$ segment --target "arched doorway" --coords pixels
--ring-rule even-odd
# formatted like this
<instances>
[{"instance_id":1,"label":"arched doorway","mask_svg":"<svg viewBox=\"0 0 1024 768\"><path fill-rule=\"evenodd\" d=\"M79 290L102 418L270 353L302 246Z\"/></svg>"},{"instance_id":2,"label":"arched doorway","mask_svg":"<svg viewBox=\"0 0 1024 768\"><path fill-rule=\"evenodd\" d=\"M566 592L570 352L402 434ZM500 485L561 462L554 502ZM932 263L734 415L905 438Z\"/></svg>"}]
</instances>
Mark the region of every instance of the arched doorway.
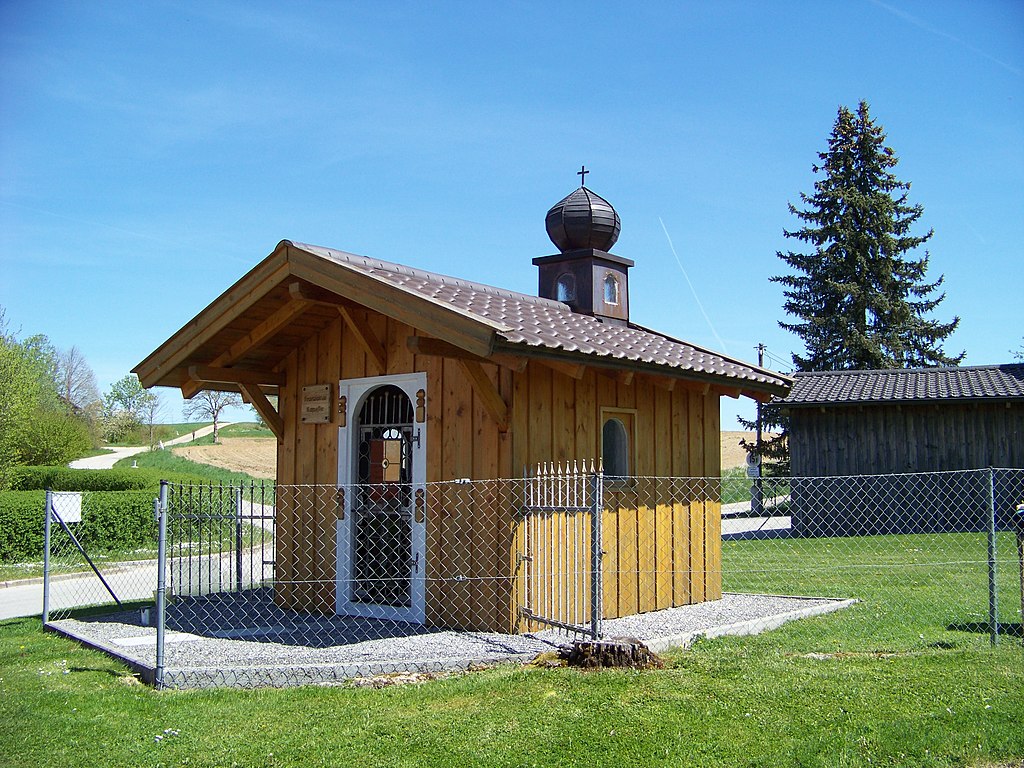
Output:
<instances>
[{"instance_id":1,"label":"arched doorway","mask_svg":"<svg viewBox=\"0 0 1024 768\"><path fill-rule=\"evenodd\" d=\"M351 409L346 425L339 429L339 485L344 491L344 514L337 529L337 613L422 622L424 611L425 533L425 419L413 404L423 400L425 374L406 376L341 381L340 392Z\"/></svg>"}]
</instances>

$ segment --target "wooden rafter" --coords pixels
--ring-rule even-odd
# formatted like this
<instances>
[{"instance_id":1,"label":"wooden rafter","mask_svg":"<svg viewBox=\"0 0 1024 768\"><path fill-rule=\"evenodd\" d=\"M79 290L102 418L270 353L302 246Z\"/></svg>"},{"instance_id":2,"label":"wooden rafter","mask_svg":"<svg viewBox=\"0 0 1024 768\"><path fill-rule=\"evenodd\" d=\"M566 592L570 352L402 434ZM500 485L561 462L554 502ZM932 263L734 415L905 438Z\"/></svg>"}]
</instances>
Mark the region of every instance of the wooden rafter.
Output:
<instances>
[{"instance_id":1,"label":"wooden rafter","mask_svg":"<svg viewBox=\"0 0 1024 768\"><path fill-rule=\"evenodd\" d=\"M366 322L352 313L346 306L338 305L337 310L359 344L376 366L380 374L386 373L386 353L383 345L374 332Z\"/></svg>"},{"instance_id":2,"label":"wooden rafter","mask_svg":"<svg viewBox=\"0 0 1024 768\"><path fill-rule=\"evenodd\" d=\"M188 368L189 379L196 382L211 383L228 383L258 385L281 385L285 383L285 375L279 372L255 370L243 368L227 368L195 365Z\"/></svg>"},{"instance_id":3,"label":"wooden rafter","mask_svg":"<svg viewBox=\"0 0 1024 768\"><path fill-rule=\"evenodd\" d=\"M672 377L653 374L641 374L640 378L645 381L658 388L671 392L675 389L676 384L678 380Z\"/></svg>"},{"instance_id":4,"label":"wooden rafter","mask_svg":"<svg viewBox=\"0 0 1024 768\"><path fill-rule=\"evenodd\" d=\"M227 367L252 349L275 335L294 319L309 308L310 303L303 300L293 300L281 307L237 341L227 350L220 354L209 363L208 368L222 368ZM191 379L181 386L182 394L185 399L193 397L203 389L202 381Z\"/></svg>"},{"instance_id":5,"label":"wooden rafter","mask_svg":"<svg viewBox=\"0 0 1024 768\"><path fill-rule=\"evenodd\" d=\"M546 366L575 380L582 379L586 370L586 366L581 363L572 363L542 358L538 360Z\"/></svg>"},{"instance_id":6,"label":"wooden rafter","mask_svg":"<svg viewBox=\"0 0 1024 768\"><path fill-rule=\"evenodd\" d=\"M307 310L310 306L309 302L301 300L297 301L292 300L273 313L211 362L211 367L222 367L229 366L249 351L275 335L295 318Z\"/></svg>"},{"instance_id":7,"label":"wooden rafter","mask_svg":"<svg viewBox=\"0 0 1024 768\"><path fill-rule=\"evenodd\" d=\"M293 282L289 284L289 294L292 299L306 301L312 303L331 306L338 306L346 303L345 299L331 292L318 287L298 282Z\"/></svg>"},{"instance_id":8,"label":"wooden rafter","mask_svg":"<svg viewBox=\"0 0 1024 768\"><path fill-rule=\"evenodd\" d=\"M246 401L251 403L277 438L279 443L283 441L284 431L284 424L280 415L263 392L258 386L241 383L239 386Z\"/></svg>"},{"instance_id":9,"label":"wooden rafter","mask_svg":"<svg viewBox=\"0 0 1024 768\"><path fill-rule=\"evenodd\" d=\"M494 383L482 368L481 364L473 360L459 359L459 363L465 372L482 404L497 425L499 432L508 432L508 407Z\"/></svg>"},{"instance_id":10,"label":"wooden rafter","mask_svg":"<svg viewBox=\"0 0 1024 768\"><path fill-rule=\"evenodd\" d=\"M496 353L486 357L481 357L452 344L438 339L420 336L409 336L406 342L407 348L415 354L443 357L459 360L467 360L483 364L493 364L508 368L517 372L523 371L528 363L528 358L521 356L504 353Z\"/></svg>"}]
</instances>

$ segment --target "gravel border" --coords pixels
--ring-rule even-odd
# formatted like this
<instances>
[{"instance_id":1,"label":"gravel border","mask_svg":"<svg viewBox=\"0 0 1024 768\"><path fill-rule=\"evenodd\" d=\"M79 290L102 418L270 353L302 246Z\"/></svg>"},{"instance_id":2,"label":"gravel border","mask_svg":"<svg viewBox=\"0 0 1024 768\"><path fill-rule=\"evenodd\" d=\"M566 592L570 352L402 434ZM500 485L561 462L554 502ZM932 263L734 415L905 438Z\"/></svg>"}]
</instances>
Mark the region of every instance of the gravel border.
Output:
<instances>
[{"instance_id":1,"label":"gravel border","mask_svg":"<svg viewBox=\"0 0 1024 768\"><path fill-rule=\"evenodd\" d=\"M504 662L524 663L571 640L570 636L554 630L522 635L438 630L402 623L343 617L298 616L274 606L268 595L255 592L179 601L169 611L166 637L164 686L178 688L286 686L336 683L353 678L397 673L455 671ZM855 600L727 593L719 600L604 621L604 636L637 638L657 653L672 647L686 647L699 637L755 634L798 618L824 614L850 606ZM139 610L82 619L65 619L49 622L47 628L114 656L136 670L145 682L154 683L156 630L143 624Z\"/></svg>"}]
</instances>

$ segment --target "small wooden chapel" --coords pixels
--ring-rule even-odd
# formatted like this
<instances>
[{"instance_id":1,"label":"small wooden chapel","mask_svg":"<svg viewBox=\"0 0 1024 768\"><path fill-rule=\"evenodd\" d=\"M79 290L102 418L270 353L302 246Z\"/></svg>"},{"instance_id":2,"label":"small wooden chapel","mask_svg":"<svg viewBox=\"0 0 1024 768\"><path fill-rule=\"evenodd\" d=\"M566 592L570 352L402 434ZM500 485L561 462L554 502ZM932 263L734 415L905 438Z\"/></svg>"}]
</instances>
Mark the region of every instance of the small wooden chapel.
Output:
<instances>
[{"instance_id":1,"label":"small wooden chapel","mask_svg":"<svg viewBox=\"0 0 1024 768\"><path fill-rule=\"evenodd\" d=\"M763 401L788 393L792 381L782 375L637 325L630 315L629 271L635 262L611 252L620 232L620 217L611 205L584 184L549 209L544 224L558 253L537 257L538 295L527 295L382 260L286 240L134 368L143 385L177 387L187 399L206 389L240 392L278 436L275 601L288 608L502 632L524 631L518 502L473 501L473 516L455 519L445 481L522 479L525 467L577 459L602 460L606 476L699 478L720 476L719 398L744 396ZM605 508L605 536L616 537L606 556L604 613L607 618L720 598L720 507L715 494L682 482L672 500L633 499L622 482ZM645 582L641 566L646 557L666 572ZM388 553L376 574L366 552Z\"/></svg>"}]
</instances>

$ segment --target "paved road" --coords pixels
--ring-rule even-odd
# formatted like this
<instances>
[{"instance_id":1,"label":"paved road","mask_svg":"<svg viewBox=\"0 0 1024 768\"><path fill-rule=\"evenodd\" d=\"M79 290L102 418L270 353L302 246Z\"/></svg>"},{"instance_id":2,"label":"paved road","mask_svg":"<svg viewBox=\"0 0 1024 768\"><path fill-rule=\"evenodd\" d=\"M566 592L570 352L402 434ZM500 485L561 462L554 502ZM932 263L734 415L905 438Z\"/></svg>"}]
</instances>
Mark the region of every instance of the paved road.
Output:
<instances>
[{"instance_id":1,"label":"paved road","mask_svg":"<svg viewBox=\"0 0 1024 768\"><path fill-rule=\"evenodd\" d=\"M90 572L77 577L55 579L51 585L51 608L56 609L110 601L109 595L94 574ZM30 579L20 583L15 582L8 586L0 586L0 619L37 615L41 615L43 591L41 579ZM156 561L110 572L108 580L117 597L123 601L151 597L156 583ZM77 460L68 465L75 469L110 469L121 459L149 450L147 446L116 448L102 455ZM213 429L211 425L164 443L165 446L183 444L212 433ZM257 520L253 523L270 527L272 523ZM219 428L228 424L220 423Z\"/></svg>"},{"instance_id":2,"label":"paved road","mask_svg":"<svg viewBox=\"0 0 1024 768\"><path fill-rule=\"evenodd\" d=\"M96 456L75 460L69 464L70 468L77 469L111 469L117 461L149 450L148 446L135 446L115 448L108 453ZM163 443L164 447L188 443L195 439L212 433L214 427L210 425L199 429L194 432ZM219 428L225 427L229 423L219 423Z\"/></svg>"},{"instance_id":3,"label":"paved road","mask_svg":"<svg viewBox=\"0 0 1024 768\"><path fill-rule=\"evenodd\" d=\"M236 582L239 559L232 553L202 558L171 559L168 566L169 582L174 585L176 594L200 594L231 589ZM157 562L153 560L117 565L105 564L99 566L103 576L119 600L126 602L136 600L153 600L157 584ZM50 611L114 602L101 582L91 570L80 574L63 574L51 581L50 598ZM28 616L41 616L44 587L40 578L0 589L0 620ZM268 575L263 562L274 560L273 544L244 550L241 559L243 585L247 588L262 583Z\"/></svg>"}]
</instances>

